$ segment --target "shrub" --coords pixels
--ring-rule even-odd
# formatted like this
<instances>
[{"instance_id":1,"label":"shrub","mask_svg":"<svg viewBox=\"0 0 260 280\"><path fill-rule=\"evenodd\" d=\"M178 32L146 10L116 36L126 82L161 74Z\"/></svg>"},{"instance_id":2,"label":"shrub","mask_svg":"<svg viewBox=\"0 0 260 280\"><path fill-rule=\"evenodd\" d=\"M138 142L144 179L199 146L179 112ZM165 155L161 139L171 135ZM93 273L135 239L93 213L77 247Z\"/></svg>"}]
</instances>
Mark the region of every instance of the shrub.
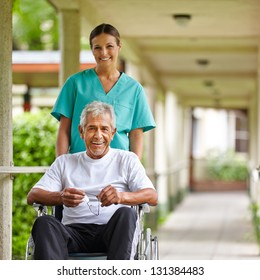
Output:
<instances>
[{"instance_id":1,"label":"shrub","mask_svg":"<svg viewBox=\"0 0 260 280\"><path fill-rule=\"evenodd\" d=\"M256 202L252 202L251 205L251 210L253 222L254 230L255 230L255 234L257 241L259 249L259 255L260 253L260 215L259 217L260 210L260 206Z\"/></svg>"},{"instance_id":2,"label":"shrub","mask_svg":"<svg viewBox=\"0 0 260 280\"><path fill-rule=\"evenodd\" d=\"M214 180L233 181L243 181L247 180L248 176L248 168L247 164L246 159L240 156L232 151L228 151L228 152L211 156L209 158L207 170L208 172L209 178Z\"/></svg>"},{"instance_id":3,"label":"shrub","mask_svg":"<svg viewBox=\"0 0 260 280\"><path fill-rule=\"evenodd\" d=\"M25 113L14 118L13 125L13 150L14 166L48 166L55 160L55 147L57 127L58 123L50 114L49 110L43 110L36 113ZM30 173L32 174L23 174L15 175L13 185L13 218L12 251L12 259L24 259L25 253L26 245L36 213L32 207L27 205L27 194L33 185L38 181L42 174Z\"/></svg>"}]
</instances>

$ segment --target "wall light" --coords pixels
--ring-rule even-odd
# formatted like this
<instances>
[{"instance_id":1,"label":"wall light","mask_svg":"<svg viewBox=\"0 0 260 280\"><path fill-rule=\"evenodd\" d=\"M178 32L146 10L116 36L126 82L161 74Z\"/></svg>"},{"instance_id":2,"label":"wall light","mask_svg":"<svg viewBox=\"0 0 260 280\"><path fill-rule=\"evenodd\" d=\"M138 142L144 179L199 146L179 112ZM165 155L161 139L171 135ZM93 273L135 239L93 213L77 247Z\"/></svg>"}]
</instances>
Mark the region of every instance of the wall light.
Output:
<instances>
[{"instance_id":1,"label":"wall light","mask_svg":"<svg viewBox=\"0 0 260 280\"><path fill-rule=\"evenodd\" d=\"M206 80L202 83L207 87L213 87L214 85L214 81L210 80Z\"/></svg>"},{"instance_id":2,"label":"wall light","mask_svg":"<svg viewBox=\"0 0 260 280\"><path fill-rule=\"evenodd\" d=\"M207 66L210 62L208 59L197 59L196 62L197 64L203 67Z\"/></svg>"},{"instance_id":3,"label":"wall light","mask_svg":"<svg viewBox=\"0 0 260 280\"><path fill-rule=\"evenodd\" d=\"M187 26L190 21L192 17L190 14L173 14L172 16L176 23L180 26Z\"/></svg>"}]
</instances>

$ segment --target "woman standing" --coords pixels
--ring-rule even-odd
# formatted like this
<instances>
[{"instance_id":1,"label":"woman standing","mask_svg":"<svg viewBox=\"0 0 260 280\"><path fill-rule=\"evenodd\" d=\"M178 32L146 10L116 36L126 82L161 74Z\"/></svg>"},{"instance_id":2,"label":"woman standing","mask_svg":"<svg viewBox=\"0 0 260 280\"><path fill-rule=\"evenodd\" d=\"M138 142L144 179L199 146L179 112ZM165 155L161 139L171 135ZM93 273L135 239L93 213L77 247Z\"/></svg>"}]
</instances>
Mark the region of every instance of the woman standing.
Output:
<instances>
[{"instance_id":1,"label":"woman standing","mask_svg":"<svg viewBox=\"0 0 260 280\"><path fill-rule=\"evenodd\" d=\"M80 120L80 115L86 104L96 100L111 104L114 108L116 116L116 123L117 131L110 147L133 151L141 160L143 151L143 132L155 128L155 123L149 106L147 102L144 90L140 83L117 69L119 52L121 48L120 36L118 30L111 25L105 23L96 27L91 33L89 39L92 52L96 61L96 66L70 76L65 83L60 93L51 113L54 117L60 121L56 145L56 156L66 153L74 153L84 150L84 142L80 137L78 127Z\"/></svg>"}]
</instances>

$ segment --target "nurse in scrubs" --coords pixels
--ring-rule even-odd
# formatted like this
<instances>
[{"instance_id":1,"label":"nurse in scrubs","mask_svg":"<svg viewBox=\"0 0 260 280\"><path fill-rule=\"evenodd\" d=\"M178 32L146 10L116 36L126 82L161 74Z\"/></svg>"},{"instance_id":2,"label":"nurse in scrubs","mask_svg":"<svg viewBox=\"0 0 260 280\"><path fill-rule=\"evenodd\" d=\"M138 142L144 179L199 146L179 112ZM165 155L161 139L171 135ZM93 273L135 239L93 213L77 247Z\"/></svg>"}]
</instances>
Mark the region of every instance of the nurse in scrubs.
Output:
<instances>
[{"instance_id":1,"label":"nurse in scrubs","mask_svg":"<svg viewBox=\"0 0 260 280\"><path fill-rule=\"evenodd\" d=\"M90 46L96 62L96 66L74 74L68 78L63 86L54 106L51 113L59 122L59 127L56 144L56 156L68 153L74 153L84 151L85 145L78 132L78 126L80 122L80 115L86 104L96 101L104 102L112 105L115 112L117 121L116 126L117 130L111 143L111 147L125 150L129 150L137 154L141 160L143 152L143 133L156 127L156 125L148 103L146 97L144 89L141 84L123 72L118 71L118 59L121 46L120 36L118 30L110 24L103 23L97 26L90 34L89 38Z\"/></svg>"}]
</instances>

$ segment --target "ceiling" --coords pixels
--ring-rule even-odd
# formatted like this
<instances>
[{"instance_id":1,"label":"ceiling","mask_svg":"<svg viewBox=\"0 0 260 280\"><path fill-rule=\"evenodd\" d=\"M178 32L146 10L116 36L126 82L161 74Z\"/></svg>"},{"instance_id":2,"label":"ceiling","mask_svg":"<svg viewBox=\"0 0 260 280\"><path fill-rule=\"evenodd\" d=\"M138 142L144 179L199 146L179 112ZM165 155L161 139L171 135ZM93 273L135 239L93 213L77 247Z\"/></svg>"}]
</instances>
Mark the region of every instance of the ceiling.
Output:
<instances>
[{"instance_id":1,"label":"ceiling","mask_svg":"<svg viewBox=\"0 0 260 280\"><path fill-rule=\"evenodd\" d=\"M260 0L254 0L123 0L67 0L48 0L58 7L64 6L80 8L82 35L88 37L91 30L97 25L103 22L110 23L119 29L123 42L122 55L131 59L140 65L144 65L152 73L151 80L157 84L164 92L171 91L177 95L180 103L189 106L213 106L239 108L247 108L257 92L257 84L258 50L260 31ZM173 14L189 14L191 18L186 26L179 25L173 18ZM205 65L205 60L209 63Z\"/></svg>"}]
</instances>

